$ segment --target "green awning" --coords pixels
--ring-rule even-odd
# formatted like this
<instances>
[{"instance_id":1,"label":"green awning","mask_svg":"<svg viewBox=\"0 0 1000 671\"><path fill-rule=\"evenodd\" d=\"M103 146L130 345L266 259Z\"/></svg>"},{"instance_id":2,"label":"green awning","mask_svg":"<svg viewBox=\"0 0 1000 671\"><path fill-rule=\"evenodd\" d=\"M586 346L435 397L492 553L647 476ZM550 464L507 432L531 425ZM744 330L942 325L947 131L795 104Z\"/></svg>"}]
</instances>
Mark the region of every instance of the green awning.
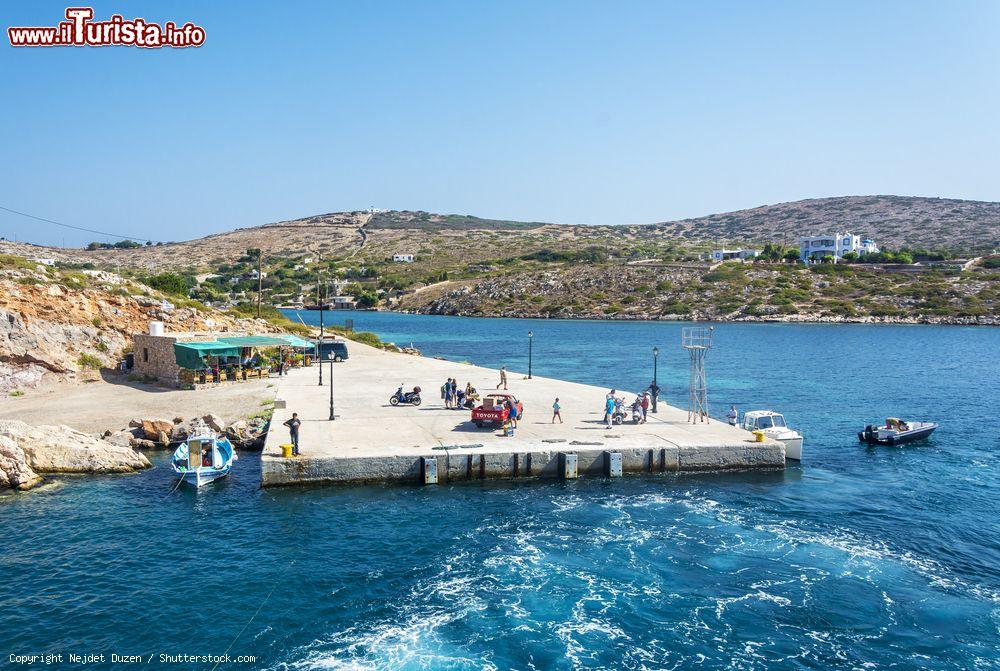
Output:
<instances>
[{"instance_id":1,"label":"green awning","mask_svg":"<svg viewBox=\"0 0 1000 671\"><path fill-rule=\"evenodd\" d=\"M272 336L239 336L220 338L219 341L233 347L287 347L291 344L279 336Z\"/></svg>"},{"instance_id":2,"label":"green awning","mask_svg":"<svg viewBox=\"0 0 1000 671\"><path fill-rule=\"evenodd\" d=\"M205 356L229 357L237 357L241 354L239 347L220 341L204 341L200 342L174 342L174 349L176 362L180 367L193 370L198 370L206 368Z\"/></svg>"}]
</instances>

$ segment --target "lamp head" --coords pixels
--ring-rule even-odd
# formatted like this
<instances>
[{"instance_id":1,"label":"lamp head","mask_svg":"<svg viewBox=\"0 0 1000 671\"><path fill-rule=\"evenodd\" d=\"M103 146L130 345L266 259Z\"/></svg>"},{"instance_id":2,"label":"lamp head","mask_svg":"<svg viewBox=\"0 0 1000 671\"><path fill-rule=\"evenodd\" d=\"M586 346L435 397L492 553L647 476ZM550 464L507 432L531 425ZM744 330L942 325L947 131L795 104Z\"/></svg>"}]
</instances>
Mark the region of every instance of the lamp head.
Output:
<instances>
[{"instance_id":1,"label":"lamp head","mask_svg":"<svg viewBox=\"0 0 1000 671\"><path fill-rule=\"evenodd\" d=\"M533 336L533 332L529 330L528 334L527 334L529 338L532 338Z\"/></svg>"},{"instance_id":2,"label":"lamp head","mask_svg":"<svg viewBox=\"0 0 1000 671\"><path fill-rule=\"evenodd\" d=\"M654 347L653 350L654 357L659 355L659 351L658 347Z\"/></svg>"}]
</instances>

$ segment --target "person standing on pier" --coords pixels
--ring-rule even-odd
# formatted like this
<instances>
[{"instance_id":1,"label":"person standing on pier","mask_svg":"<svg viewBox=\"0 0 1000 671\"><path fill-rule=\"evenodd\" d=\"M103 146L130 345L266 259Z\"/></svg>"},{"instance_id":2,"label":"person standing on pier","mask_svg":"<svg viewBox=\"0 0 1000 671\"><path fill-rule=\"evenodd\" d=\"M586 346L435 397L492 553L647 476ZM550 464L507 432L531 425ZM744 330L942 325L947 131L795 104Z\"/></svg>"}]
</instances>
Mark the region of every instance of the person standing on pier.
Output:
<instances>
[{"instance_id":1,"label":"person standing on pier","mask_svg":"<svg viewBox=\"0 0 1000 671\"><path fill-rule=\"evenodd\" d=\"M614 396L615 390L613 390L607 395L606 400L604 420L607 429L612 429L612 422L615 406L615 398Z\"/></svg>"},{"instance_id":2,"label":"person standing on pier","mask_svg":"<svg viewBox=\"0 0 1000 671\"><path fill-rule=\"evenodd\" d=\"M650 403L649 392L644 392L641 398L640 405L642 412L642 423L646 423L648 411Z\"/></svg>"},{"instance_id":3,"label":"person standing on pier","mask_svg":"<svg viewBox=\"0 0 1000 671\"><path fill-rule=\"evenodd\" d=\"M297 413L293 413L291 418L284 422L284 426L288 427L290 431L290 438L293 446L293 450L292 454L295 456L299 456L299 428L301 424L301 420L298 419Z\"/></svg>"},{"instance_id":4,"label":"person standing on pier","mask_svg":"<svg viewBox=\"0 0 1000 671\"><path fill-rule=\"evenodd\" d=\"M507 381L506 370L505 366L501 366L499 371L500 377L500 381L495 388L499 389L502 386L504 390L508 390Z\"/></svg>"},{"instance_id":5,"label":"person standing on pier","mask_svg":"<svg viewBox=\"0 0 1000 671\"><path fill-rule=\"evenodd\" d=\"M651 383L647 389L651 395L654 402L655 403L658 398L661 388L657 385L655 380L651 382Z\"/></svg>"},{"instance_id":6,"label":"person standing on pier","mask_svg":"<svg viewBox=\"0 0 1000 671\"><path fill-rule=\"evenodd\" d=\"M559 398L557 397L554 402L552 406L553 412L552 423L555 423L556 419L558 419L559 423L563 423L561 415L561 407L559 402Z\"/></svg>"},{"instance_id":7,"label":"person standing on pier","mask_svg":"<svg viewBox=\"0 0 1000 671\"><path fill-rule=\"evenodd\" d=\"M727 419L730 426L736 426L738 422L738 412L735 405L731 405L730 409L727 414Z\"/></svg>"}]
</instances>

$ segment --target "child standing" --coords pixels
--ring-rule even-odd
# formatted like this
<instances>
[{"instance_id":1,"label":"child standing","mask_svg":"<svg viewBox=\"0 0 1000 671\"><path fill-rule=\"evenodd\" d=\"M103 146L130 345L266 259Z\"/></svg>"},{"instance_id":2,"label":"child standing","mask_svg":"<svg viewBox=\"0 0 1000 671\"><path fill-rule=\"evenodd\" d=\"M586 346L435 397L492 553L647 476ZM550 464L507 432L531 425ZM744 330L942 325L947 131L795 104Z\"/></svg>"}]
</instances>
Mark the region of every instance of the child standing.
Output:
<instances>
[{"instance_id":1,"label":"child standing","mask_svg":"<svg viewBox=\"0 0 1000 671\"><path fill-rule=\"evenodd\" d=\"M559 398L557 397L554 402L552 406L553 412L552 423L555 423L555 421L558 417L559 422L563 423L561 416L561 407L559 402Z\"/></svg>"}]
</instances>

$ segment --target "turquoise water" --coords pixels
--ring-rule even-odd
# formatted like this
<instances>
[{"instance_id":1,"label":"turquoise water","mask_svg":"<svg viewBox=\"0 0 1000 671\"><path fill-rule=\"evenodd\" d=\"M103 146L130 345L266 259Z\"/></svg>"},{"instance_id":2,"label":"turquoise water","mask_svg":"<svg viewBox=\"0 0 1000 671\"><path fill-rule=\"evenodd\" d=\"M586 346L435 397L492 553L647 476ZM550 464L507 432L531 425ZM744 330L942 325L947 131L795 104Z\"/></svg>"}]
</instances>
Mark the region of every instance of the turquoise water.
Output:
<instances>
[{"instance_id":1,"label":"turquoise water","mask_svg":"<svg viewBox=\"0 0 1000 671\"><path fill-rule=\"evenodd\" d=\"M175 492L165 459L139 475L65 479L30 495L0 495L4 548L0 560L0 653L61 652L152 655L160 668L212 668L157 662L160 653L252 655L256 661L241 668L291 669L999 669L1000 663L1000 485L996 462L1000 441L995 411L1000 394L1000 330L987 328L720 324L708 363L710 398L716 415L729 405L778 408L806 437L804 464L781 473L710 474L540 483L491 483L433 487L326 488L260 491L256 460L245 457L227 480L200 492ZM687 376L677 324L490 320L354 312L355 325L433 355L526 369L526 331L535 331L533 372L627 389L643 387L651 379L651 346L658 345L667 401L681 405ZM928 443L903 448L868 448L854 437L859 425L888 415L938 420L944 424Z\"/></svg>"}]
</instances>

